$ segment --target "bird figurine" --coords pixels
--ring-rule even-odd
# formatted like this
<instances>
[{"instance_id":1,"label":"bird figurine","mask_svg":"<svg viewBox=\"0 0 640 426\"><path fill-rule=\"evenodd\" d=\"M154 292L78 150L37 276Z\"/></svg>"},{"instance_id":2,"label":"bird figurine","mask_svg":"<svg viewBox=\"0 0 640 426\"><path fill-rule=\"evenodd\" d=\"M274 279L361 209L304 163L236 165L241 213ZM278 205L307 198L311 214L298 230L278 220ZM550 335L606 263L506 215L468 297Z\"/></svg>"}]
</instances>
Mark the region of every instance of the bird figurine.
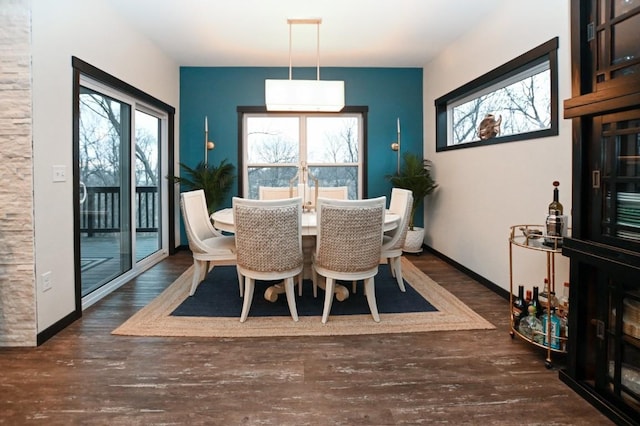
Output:
<instances>
[{"instance_id":1,"label":"bird figurine","mask_svg":"<svg viewBox=\"0 0 640 426\"><path fill-rule=\"evenodd\" d=\"M500 127L502 119L501 115L497 120L493 114L486 114L484 118L481 122L478 129L478 135L481 140L487 140L497 136L500 132Z\"/></svg>"}]
</instances>

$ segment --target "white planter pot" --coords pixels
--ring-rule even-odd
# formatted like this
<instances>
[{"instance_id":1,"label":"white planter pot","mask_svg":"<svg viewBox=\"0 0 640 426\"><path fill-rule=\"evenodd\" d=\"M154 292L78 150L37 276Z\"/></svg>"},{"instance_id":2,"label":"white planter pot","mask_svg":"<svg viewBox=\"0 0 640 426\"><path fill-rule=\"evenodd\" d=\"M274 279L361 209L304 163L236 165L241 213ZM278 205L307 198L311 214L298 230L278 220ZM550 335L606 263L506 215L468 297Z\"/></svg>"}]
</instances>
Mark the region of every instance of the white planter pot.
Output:
<instances>
[{"instance_id":1,"label":"white planter pot","mask_svg":"<svg viewBox=\"0 0 640 426\"><path fill-rule=\"evenodd\" d=\"M422 247L424 240L424 228L414 227L413 231L409 229L407 232L405 243L403 249L404 252L413 253L418 253L422 252Z\"/></svg>"}]
</instances>

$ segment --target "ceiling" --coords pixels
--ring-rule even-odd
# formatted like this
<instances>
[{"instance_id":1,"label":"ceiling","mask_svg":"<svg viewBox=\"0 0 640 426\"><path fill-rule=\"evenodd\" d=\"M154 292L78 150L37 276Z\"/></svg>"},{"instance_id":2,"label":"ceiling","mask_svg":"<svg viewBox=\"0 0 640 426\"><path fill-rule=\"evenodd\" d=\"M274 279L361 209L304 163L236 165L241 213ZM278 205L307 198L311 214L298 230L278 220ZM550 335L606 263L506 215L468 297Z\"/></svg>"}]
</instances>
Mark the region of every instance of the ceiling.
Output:
<instances>
[{"instance_id":1,"label":"ceiling","mask_svg":"<svg viewBox=\"0 0 640 426\"><path fill-rule=\"evenodd\" d=\"M289 18L321 18L320 33L320 66L357 67L422 67L450 43L463 35L479 21L491 18L492 13L507 0L239 0L105 0L123 17L181 66L289 66ZM292 25L291 32L293 66L316 66L317 25Z\"/></svg>"}]
</instances>

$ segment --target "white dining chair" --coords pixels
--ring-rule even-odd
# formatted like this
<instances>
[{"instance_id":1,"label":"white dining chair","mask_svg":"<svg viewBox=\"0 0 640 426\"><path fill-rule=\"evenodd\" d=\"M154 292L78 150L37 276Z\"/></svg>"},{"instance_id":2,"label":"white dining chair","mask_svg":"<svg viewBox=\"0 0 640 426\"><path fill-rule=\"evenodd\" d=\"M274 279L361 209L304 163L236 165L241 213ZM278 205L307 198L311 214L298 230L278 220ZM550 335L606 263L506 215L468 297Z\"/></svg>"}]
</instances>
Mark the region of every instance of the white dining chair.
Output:
<instances>
[{"instance_id":1,"label":"white dining chair","mask_svg":"<svg viewBox=\"0 0 640 426\"><path fill-rule=\"evenodd\" d=\"M296 197L298 196L298 190L297 186L292 188L286 187L279 187L259 186L259 200L273 200L289 198Z\"/></svg>"},{"instance_id":2,"label":"white dining chair","mask_svg":"<svg viewBox=\"0 0 640 426\"><path fill-rule=\"evenodd\" d=\"M318 275L325 277L325 297L322 320L323 323L327 323L333 300L336 280L345 280L349 281L364 280L365 295L374 321L380 322L375 295L374 278L377 273L381 256L386 200L384 196L379 198L360 200L339 200L319 198L316 210L317 218L317 236L316 251L312 261L314 296L317 296Z\"/></svg>"},{"instance_id":3,"label":"white dining chair","mask_svg":"<svg viewBox=\"0 0 640 426\"><path fill-rule=\"evenodd\" d=\"M348 199L348 186L339 186L337 187L308 187L306 194L306 201L307 205L311 208L315 208L316 200L321 197L331 199L344 200ZM317 196L315 195L317 190Z\"/></svg>"},{"instance_id":4,"label":"white dining chair","mask_svg":"<svg viewBox=\"0 0 640 426\"><path fill-rule=\"evenodd\" d=\"M235 197L232 200L235 228L235 237L237 260L237 268L244 281L244 298L240 321L246 321L252 302L256 280L284 280L284 288L290 312L293 320L298 321L294 287L294 278L300 276L303 270L302 233L302 201L300 197L277 200L254 200Z\"/></svg>"},{"instance_id":5,"label":"white dining chair","mask_svg":"<svg viewBox=\"0 0 640 426\"><path fill-rule=\"evenodd\" d=\"M406 237L413 199L412 192L409 190L397 188L392 188L391 196L389 206L389 212L400 216L400 220L397 227L383 235L382 258L386 258L392 275L397 281L399 287L402 292L406 291L402 274L401 258Z\"/></svg>"},{"instance_id":6,"label":"white dining chair","mask_svg":"<svg viewBox=\"0 0 640 426\"><path fill-rule=\"evenodd\" d=\"M189 295L193 296L198 286L205 278L207 273L217 265L225 265L232 266L236 264L236 255L235 238L231 236L225 236L214 228L209 217L204 191L200 189L180 193L180 204L189 246L192 253L194 264L194 272ZM238 275L240 296L244 295L241 277Z\"/></svg>"}]
</instances>

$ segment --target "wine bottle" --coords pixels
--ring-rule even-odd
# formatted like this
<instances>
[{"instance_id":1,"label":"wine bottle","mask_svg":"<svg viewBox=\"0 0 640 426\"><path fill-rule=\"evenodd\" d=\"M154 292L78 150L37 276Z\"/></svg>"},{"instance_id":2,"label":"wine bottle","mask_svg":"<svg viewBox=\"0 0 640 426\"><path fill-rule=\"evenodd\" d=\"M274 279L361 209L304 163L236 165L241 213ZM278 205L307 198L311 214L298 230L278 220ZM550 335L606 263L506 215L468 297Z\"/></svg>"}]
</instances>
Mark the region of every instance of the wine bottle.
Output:
<instances>
[{"instance_id":1,"label":"wine bottle","mask_svg":"<svg viewBox=\"0 0 640 426\"><path fill-rule=\"evenodd\" d=\"M555 249L561 246L565 219L563 215L563 207L559 200L559 188L558 190L559 182L554 180L553 184L554 188L553 193L553 200L548 207L548 214L546 220L546 234L548 238L545 238L544 244L552 247Z\"/></svg>"},{"instance_id":2,"label":"wine bottle","mask_svg":"<svg viewBox=\"0 0 640 426\"><path fill-rule=\"evenodd\" d=\"M553 201L549 204L548 209L549 215L554 215L559 216L563 215L563 205L559 201L559 188L558 190L559 182L554 180L553 184L554 188L553 193Z\"/></svg>"},{"instance_id":3,"label":"wine bottle","mask_svg":"<svg viewBox=\"0 0 640 426\"><path fill-rule=\"evenodd\" d=\"M539 290L537 286L533 286L533 295L530 303L529 306L533 306L535 309L536 317L540 318L539 317L542 315L542 308L541 304L539 300Z\"/></svg>"},{"instance_id":4,"label":"wine bottle","mask_svg":"<svg viewBox=\"0 0 640 426\"><path fill-rule=\"evenodd\" d=\"M518 296L514 299L512 308L513 318L513 325L514 329L517 329L520 321L527 314L526 311L527 308L524 297L524 286L519 284L518 289Z\"/></svg>"}]
</instances>

